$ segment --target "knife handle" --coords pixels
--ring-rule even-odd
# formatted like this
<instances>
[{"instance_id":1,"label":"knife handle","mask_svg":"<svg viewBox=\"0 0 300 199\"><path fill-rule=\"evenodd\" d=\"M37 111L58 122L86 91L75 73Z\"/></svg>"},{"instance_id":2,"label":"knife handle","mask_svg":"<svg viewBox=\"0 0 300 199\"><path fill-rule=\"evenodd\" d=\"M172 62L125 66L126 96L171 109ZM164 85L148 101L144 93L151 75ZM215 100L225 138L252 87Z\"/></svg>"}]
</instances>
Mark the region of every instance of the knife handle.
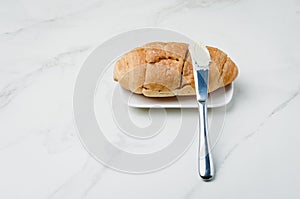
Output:
<instances>
[{"instance_id":1,"label":"knife handle","mask_svg":"<svg viewBox=\"0 0 300 199\"><path fill-rule=\"evenodd\" d=\"M214 176L214 168L213 161L210 149L208 137L207 113L207 109L206 102L204 101L198 101L199 117L199 150L198 155L199 155L198 159L199 165L198 164L199 173L200 177L205 181L207 181L211 180Z\"/></svg>"}]
</instances>

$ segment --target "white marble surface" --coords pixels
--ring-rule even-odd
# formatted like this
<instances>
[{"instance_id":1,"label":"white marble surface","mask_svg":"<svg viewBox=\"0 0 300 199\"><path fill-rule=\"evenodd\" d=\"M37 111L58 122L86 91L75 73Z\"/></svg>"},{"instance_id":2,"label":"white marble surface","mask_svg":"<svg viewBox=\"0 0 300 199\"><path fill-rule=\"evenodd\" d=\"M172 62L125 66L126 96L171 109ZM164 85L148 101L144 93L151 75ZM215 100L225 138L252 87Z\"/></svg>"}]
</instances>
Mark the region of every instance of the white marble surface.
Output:
<instances>
[{"instance_id":1,"label":"white marble surface","mask_svg":"<svg viewBox=\"0 0 300 199\"><path fill-rule=\"evenodd\" d=\"M296 0L279 1L211 0L125 1L65 0L40 1L36 0L2 0L0 4L0 178L0 198L73 198L170 198L174 199L219 198L299 198L300 168L299 144L300 136L299 118L300 100L300 60L299 56L300 48L300 2ZM197 141L193 144L183 157L169 167L154 173L139 175L122 173L106 168L90 157L80 144L73 119L72 104L73 87L82 62L91 50L100 43L118 33L136 28L148 26L170 28L224 49L240 66L240 75L236 82L236 88L233 101L227 108L227 113L221 137L213 151L217 170L216 179L208 184L200 180L196 173L195 159L197 152Z\"/></svg>"}]
</instances>

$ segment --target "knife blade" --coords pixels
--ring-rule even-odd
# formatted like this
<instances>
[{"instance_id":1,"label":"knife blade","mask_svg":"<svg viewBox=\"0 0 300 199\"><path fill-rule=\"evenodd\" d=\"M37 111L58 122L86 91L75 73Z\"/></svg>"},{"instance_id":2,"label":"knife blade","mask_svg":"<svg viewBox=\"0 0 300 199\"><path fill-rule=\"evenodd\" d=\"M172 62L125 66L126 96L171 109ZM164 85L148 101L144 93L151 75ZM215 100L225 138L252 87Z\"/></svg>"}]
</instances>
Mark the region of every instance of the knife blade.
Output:
<instances>
[{"instance_id":1,"label":"knife blade","mask_svg":"<svg viewBox=\"0 0 300 199\"><path fill-rule=\"evenodd\" d=\"M210 64L211 60L209 52L203 44L199 44L195 43L195 44L189 46L189 50L192 58L193 71L195 83L196 96L199 112L199 140L198 163L198 168L200 177L205 181L208 181L214 178L214 168L213 161L210 149L209 141L208 136L207 110L206 102L208 98L209 69Z\"/></svg>"}]
</instances>

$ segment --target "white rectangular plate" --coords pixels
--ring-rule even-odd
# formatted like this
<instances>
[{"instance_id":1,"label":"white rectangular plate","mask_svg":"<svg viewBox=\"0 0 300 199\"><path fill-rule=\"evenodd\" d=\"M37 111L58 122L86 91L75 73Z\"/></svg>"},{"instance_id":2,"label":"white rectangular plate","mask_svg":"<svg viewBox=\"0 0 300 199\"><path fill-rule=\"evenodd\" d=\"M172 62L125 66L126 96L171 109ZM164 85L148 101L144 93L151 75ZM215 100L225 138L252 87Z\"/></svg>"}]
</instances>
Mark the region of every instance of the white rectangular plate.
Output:
<instances>
[{"instance_id":1,"label":"white rectangular plate","mask_svg":"<svg viewBox=\"0 0 300 199\"><path fill-rule=\"evenodd\" d=\"M128 106L138 108L198 108L195 96L168 97L156 98L152 98L146 97L142 95L135 94L127 90L123 89L121 89L121 95L123 95L124 99L128 99L127 102ZM207 105L208 108L214 108L223 106L227 104L231 101L233 95L234 87L233 82L225 87L217 89L217 90L209 94Z\"/></svg>"}]
</instances>

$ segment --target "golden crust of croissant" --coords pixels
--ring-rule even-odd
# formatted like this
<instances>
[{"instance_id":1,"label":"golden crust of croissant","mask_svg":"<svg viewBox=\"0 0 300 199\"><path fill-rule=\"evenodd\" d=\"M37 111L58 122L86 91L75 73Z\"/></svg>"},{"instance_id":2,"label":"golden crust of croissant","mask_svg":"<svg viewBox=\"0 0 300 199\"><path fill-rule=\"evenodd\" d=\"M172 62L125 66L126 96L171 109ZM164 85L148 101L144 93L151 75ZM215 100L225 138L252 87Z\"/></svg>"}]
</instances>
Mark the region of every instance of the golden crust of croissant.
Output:
<instances>
[{"instance_id":1,"label":"golden crust of croissant","mask_svg":"<svg viewBox=\"0 0 300 199\"><path fill-rule=\"evenodd\" d=\"M195 95L193 69L190 55L188 49L188 45L184 43L170 42L153 42L132 50L126 54L116 62L114 70L114 80L119 82L123 88L124 88L138 94L142 94L148 97L168 97L178 95ZM209 83L209 93L219 88L229 84L238 76L238 69L234 62L222 51L217 48L207 46L211 57L212 62L210 66Z\"/></svg>"}]
</instances>

